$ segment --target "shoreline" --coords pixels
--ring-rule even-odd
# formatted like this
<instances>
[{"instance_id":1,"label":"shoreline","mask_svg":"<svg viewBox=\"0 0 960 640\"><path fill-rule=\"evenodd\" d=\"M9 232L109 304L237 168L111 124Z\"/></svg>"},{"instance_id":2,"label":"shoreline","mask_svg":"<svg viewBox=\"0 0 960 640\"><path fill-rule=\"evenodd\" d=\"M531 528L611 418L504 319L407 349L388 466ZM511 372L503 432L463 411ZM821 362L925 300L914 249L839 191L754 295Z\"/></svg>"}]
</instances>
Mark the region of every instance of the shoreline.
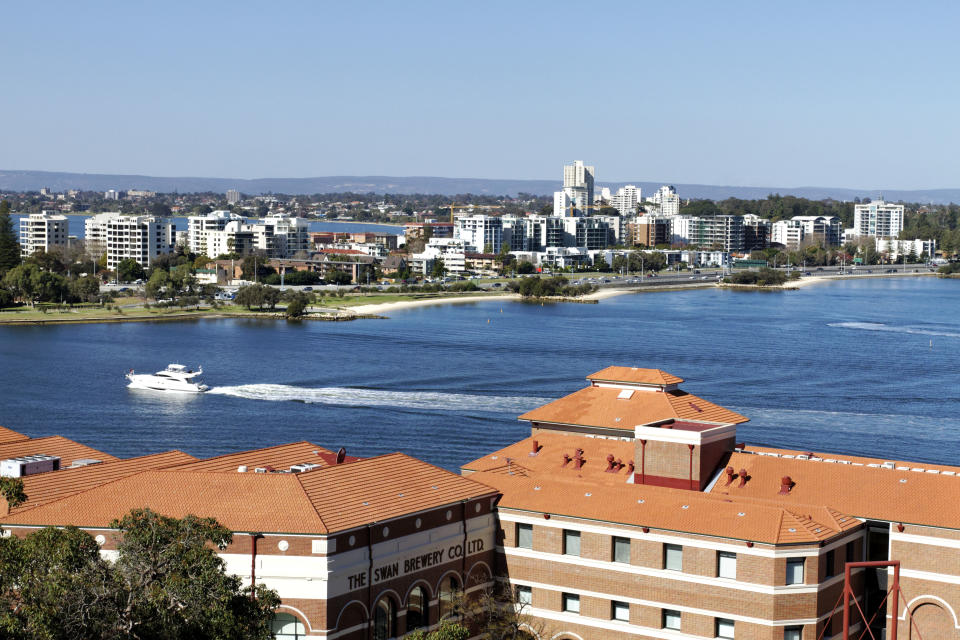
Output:
<instances>
[{"instance_id":1,"label":"shoreline","mask_svg":"<svg viewBox=\"0 0 960 640\"><path fill-rule=\"evenodd\" d=\"M936 272L914 273L810 276L775 287L759 287L747 285L719 285L715 283L698 283L629 288L617 287L603 288L577 299L544 299L538 301L555 303L574 302L598 303L603 300L629 294L641 294L723 288L734 290L779 291L797 290L811 285L851 279L923 277L938 276ZM302 318L306 320L321 320L334 321L389 318L383 314L395 311L449 304L464 304L488 301L515 302L538 302L534 299L526 300L518 294L502 293L493 295L465 295L358 305L350 307L327 307ZM158 315L122 315L103 317L49 318L32 318L26 319L6 318L0 313L0 326L34 326L50 324L81 324L137 322L170 322L190 320L240 318L285 319L283 313L246 312L245 311L199 313L193 312Z\"/></svg>"}]
</instances>

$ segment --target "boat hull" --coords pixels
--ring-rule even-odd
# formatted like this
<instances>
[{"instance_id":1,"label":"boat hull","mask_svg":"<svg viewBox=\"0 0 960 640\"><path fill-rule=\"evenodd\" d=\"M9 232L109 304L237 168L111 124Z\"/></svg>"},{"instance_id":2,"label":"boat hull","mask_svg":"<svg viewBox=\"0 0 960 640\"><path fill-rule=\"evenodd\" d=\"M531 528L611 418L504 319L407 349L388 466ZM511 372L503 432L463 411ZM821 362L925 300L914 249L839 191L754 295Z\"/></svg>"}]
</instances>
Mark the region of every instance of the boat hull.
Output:
<instances>
[{"instance_id":1,"label":"boat hull","mask_svg":"<svg viewBox=\"0 0 960 640\"><path fill-rule=\"evenodd\" d=\"M149 375L127 375L129 381L128 388L156 391L178 393L201 393L205 392L210 388L204 384L183 383L178 381L168 380Z\"/></svg>"}]
</instances>

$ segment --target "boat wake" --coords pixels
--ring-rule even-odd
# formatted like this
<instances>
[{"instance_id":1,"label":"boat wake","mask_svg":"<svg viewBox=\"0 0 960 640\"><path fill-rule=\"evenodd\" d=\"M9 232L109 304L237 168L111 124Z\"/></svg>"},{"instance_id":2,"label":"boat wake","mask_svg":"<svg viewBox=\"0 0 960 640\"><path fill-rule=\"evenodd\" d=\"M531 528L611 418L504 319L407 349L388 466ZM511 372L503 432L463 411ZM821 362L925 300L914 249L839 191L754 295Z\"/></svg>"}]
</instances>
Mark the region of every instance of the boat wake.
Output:
<instances>
[{"instance_id":1,"label":"boat wake","mask_svg":"<svg viewBox=\"0 0 960 640\"><path fill-rule=\"evenodd\" d=\"M888 332L909 334L960 338L960 332L955 331L941 330L919 326L893 326L882 323L864 322L838 322L836 323L828 323L828 327L858 330L881 332Z\"/></svg>"},{"instance_id":2,"label":"boat wake","mask_svg":"<svg viewBox=\"0 0 960 640\"><path fill-rule=\"evenodd\" d=\"M253 400L272 401L290 401L314 404L443 410L521 413L551 401L542 398L515 396L494 396L459 394L424 391L396 391L372 389L334 387L310 388L278 384L252 384L248 385L213 387L206 395L223 395Z\"/></svg>"}]
</instances>

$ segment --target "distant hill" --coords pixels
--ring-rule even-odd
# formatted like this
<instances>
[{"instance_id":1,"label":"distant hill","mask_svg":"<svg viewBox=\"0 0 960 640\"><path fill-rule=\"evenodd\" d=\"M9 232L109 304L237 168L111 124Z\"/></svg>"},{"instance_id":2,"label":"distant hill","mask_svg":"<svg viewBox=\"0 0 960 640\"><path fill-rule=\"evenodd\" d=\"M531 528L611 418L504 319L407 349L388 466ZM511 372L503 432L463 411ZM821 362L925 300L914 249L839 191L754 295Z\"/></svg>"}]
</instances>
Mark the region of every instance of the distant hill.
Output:
<instances>
[{"instance_id":1,"label":"distant hill","mask_svg":"<svg viewBox=\"0 0 960 640\"><path fill-rule=\"evenodd\" d=\"M48 187L56 191L75 189L95 191L141 189L163 192L224 192L229 189L237 189L246 194L282 193L290 195L341 192L409 194L415 193L452 195L468 193L495 196L514 196L521 192L536 195L548 195L559 188L560 180L524 180L424 177L361 176L334 176L307 178L276 178L248 179L92 174L56 172L0 170L0 190L25 191ZM907 190L879 189L872 190L819 187L746 187L673 183L682 198L705 198L720 200L730 197L746 199L761 199L772 193L816 199L851 200L856 197L878 198L882 194L886 200L940 204L960 202L960 189ZM668 182L635 181L612 183L598 183L598 189L606 186L613 190L625 184L635 184L648 194Z\"/></svg>"}]
</instances>

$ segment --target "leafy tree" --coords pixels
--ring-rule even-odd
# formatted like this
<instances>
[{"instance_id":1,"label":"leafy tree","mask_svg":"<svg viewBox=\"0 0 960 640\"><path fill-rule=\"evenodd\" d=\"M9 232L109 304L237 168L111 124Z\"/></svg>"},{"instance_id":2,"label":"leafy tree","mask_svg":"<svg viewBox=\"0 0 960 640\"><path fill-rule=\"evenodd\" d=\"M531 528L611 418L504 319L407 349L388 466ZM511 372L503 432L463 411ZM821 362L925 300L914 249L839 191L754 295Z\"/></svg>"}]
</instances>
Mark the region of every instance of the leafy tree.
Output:
<instances>
[{"instance_id":1,"label":"leafy tree","mask_svg":"<svg viewBox=\"0 0 960 640\"><path fill-rule=\"evenodd\" d=\"M177 294L185 292L191 292L196 284L196 277L193 275L191 266L188 262L177 266L172 269L169 274L170 282Z\"/></svg>"},{"instance_id":2,"label":"leafy tree","mask_svg":"<svg viewBox=\"0 0 960 640\"><path fill-rule=\"evenodd\" d=\"M43 271L34 263L28 262L15 267L6 273L3 282L13 295L33 304L39 301L59 301L68 295L67 283L64 277L54 273Z\"/></svg>"},{"instance_id":3,"label":"leafy tree","mask_svg":"<svg viewBox=\"0 0 960 640\"><path fill-rule=\"evenodd\" d=\"M247 280L255 280L262 279L267 276L276 272L268 263L268 258L260 255L249 255L244 258L241 264L243 278Z\"/></svg>"},{"instance_id":4,"label":"leafy tree","mask_svg":"<svg viewBox=\"0 0 960 640\"><path fill-rule=\"evenodd\" d=\"M145 278L145 272L142 266L133 258L125 258L117 264L117 273L118 277L121 282L130 282Z\"/></svg>"},{"instance_id":5,"label":"leafy tree","mask_svg":"<svg viewBox=\"0 0 960 640\"><path fill-rule=\"evenodd\" d=\"M95 301L99 295L99 289L100 285L99 280L94 276L89 275L74 279L69 282L69 293L71 298L76 301L89 302Z\"/></svg>"},{"instance_id":6,"label":"leafy tree","mask_svg":"<svg viewBox=\"0 0 960 640\"><path fill-rule=\"evenodd\" d=\"M434 261L431 270L431 277L438 278L443 278L446 274L446 268L444 263L443 258L438 256Z\"/></svg>"},{"instance_id":7,"label":"leafy tree","mask_svg":"<svg viewBox=\"0 0 960 640\"><path fill-rule=\"evenodd\" d=\"M536 272L536 267L530 262L525 260L518 263L516 267L516 272L519 274L531 274Z\"/></svg>"},{"instance_id":8,"label":"leafy tree","mask_svg":"<svg viewBox=\"0 0 960 640\"><path fill-rule=\"evenodd\" d=\"M0 496L6 500L10 508L16 507L22 504L27 500L22 479L9 477L0 477Z\"/></svg>"},{"instance_id":9,"label":"leafy tree","mask_svg":"<svg viewBox=\"0 0 960 640\"><path fill-rule=\"evenodd\" d=\"M340 285L346 285L352 283L352 276L346 272L335 268L334 270L328 271L325 278L329 283Z\"/></svg>"},{"instance_id":10,"label":"leafy tree","mask_svg":"<svg viewBox=\"0 0 960 640\"><path fill-rule=\"evenodd\" d=\"M20 264L21 260L20 254L22 249L17 241L10 215L10 203L6 199L0 202L0 276Z\"/></svg>"},{"instance_id":11,"label":"leafy tree","mask_svg":"<svg viewBox=\"0 0 960 640\"><path fill-rule=\"evenodd\" d=\"M148 208L149 215L157 217L169 217L173 214L170 206L163 202L155 202Z\"/></svg>"},{"instance_id":12,"label":"leafy tree","mask_svg":"<svg viewBox=\"0 0 960 640\"><path fill-rule=\"evenodd\" d=\"M296 292L290 299L286 308L286 314L287 318L299 318L303 316L311 298L306 294L302 292Z\"/></svg>"},{"instance_id":13,"label":"leafy tree","mask_svg":"<svg viewBox=\"0 0 960 640\"><path fill-rule=\"evenodd\" d=\"M422 630L417 630L405 637L409 640L467 640L471 635L468 629L462 625L451 620L447 619L442 621L439 628L427 634Z\"/></svg>"},{"instance_id":14,"label":"leafy tree","mask_svg":"<svg viewBox=\"0 0 960 640\"><path fill-rule=\"evenodd\" d=\"M170 280L168 272L162 269L155 268L151 274L149 279L144 288L145 295L152 298L157 301L170 285Z\"/></svg>"}]
</instances>

